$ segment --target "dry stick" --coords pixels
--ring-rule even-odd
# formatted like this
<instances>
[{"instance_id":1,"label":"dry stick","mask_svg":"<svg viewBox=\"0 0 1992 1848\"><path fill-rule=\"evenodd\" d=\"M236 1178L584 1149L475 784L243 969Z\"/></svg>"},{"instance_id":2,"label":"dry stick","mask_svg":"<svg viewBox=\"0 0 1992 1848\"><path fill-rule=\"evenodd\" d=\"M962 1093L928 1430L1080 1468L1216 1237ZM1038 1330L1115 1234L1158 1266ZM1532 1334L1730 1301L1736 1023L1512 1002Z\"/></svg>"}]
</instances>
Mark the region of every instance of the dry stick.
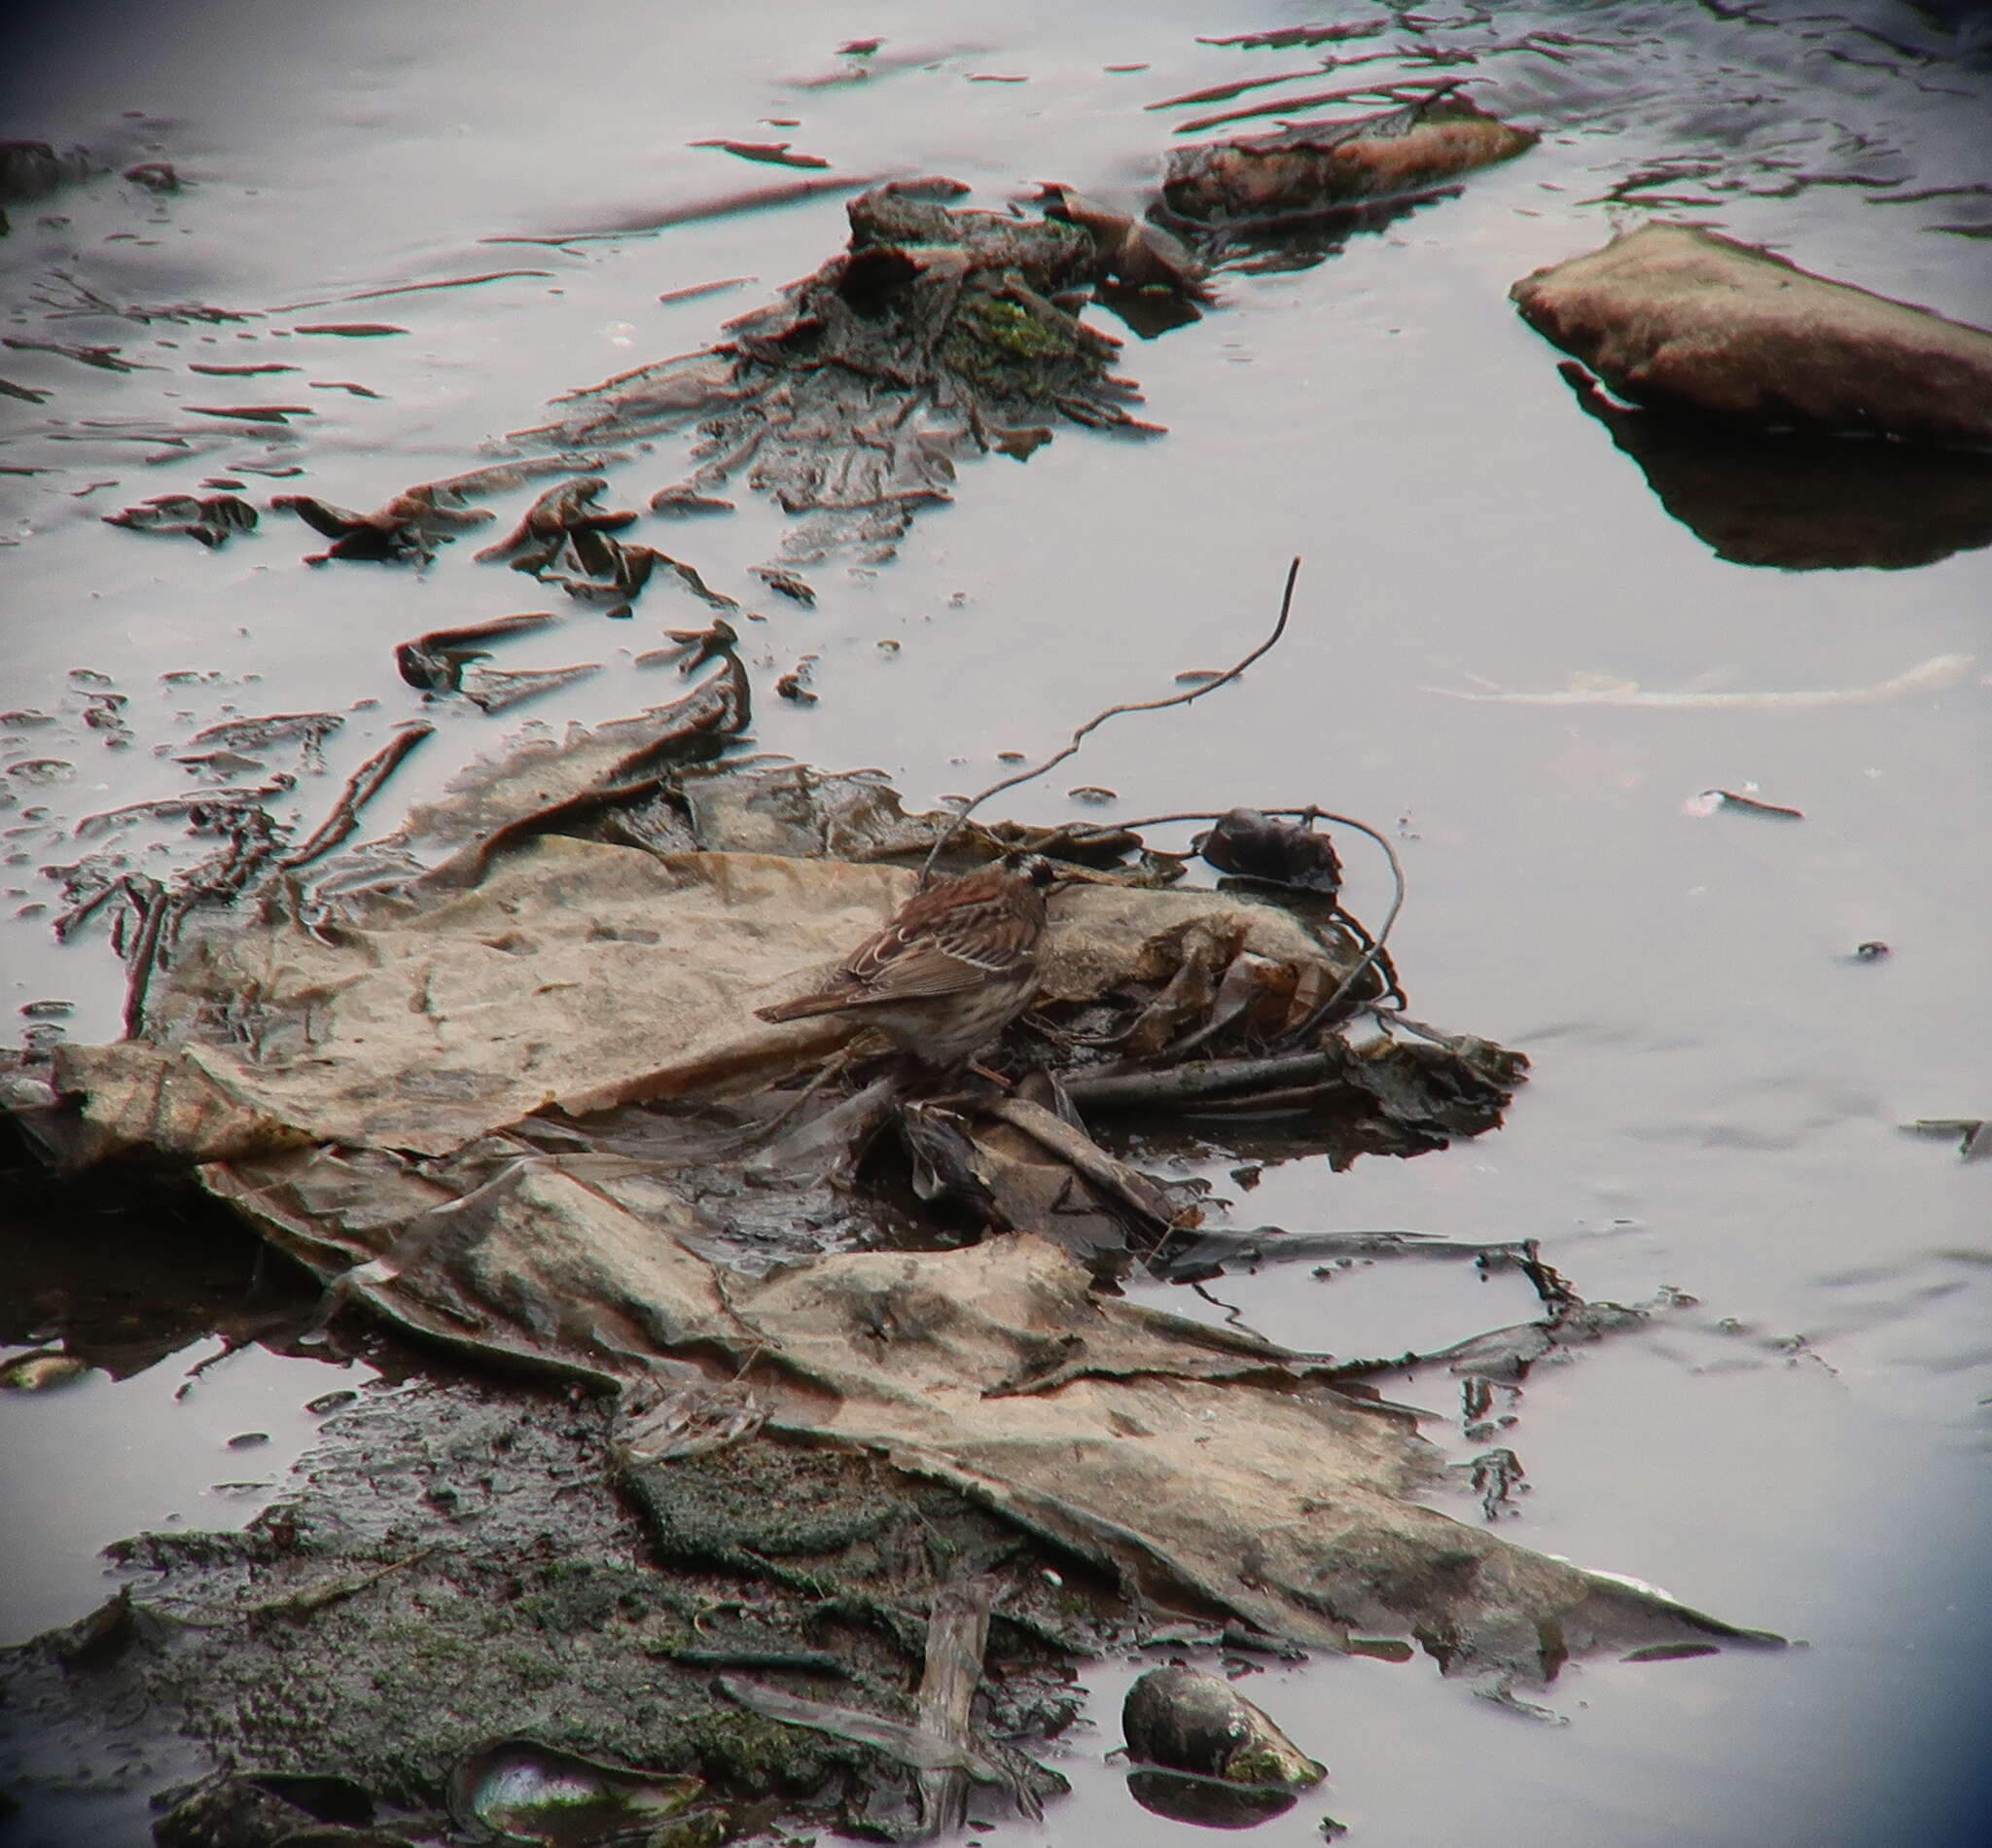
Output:
<instances>
[{"instance_id":1,"label":"dry stick","mask_svg":"<svg viewBox=\"0 0 1992 1848\"><path fill-rule=\"evenodd\" d=\"M1166 1230L1173 1228L1178 1219L1153 1180L1105 1153L1083 1131L1074 1128L1046 1107L1018 1098L976 1099L983 1113L1011 1125L1063 1160L1083 1178L1143 1219Z\"/></svg>"},{"instance_id":2,"label":"dry stick","mask_svg":"<svg viewBox=\"0 0 1992 1848\"><path fill-rule=\"evenodd\" d=\"M359 825L360 812L413 748L435 732L433 724L419 723L401 728L388 742L354 772L326 819L308 839L277 863L281 871L296 871L326 854L349 836Z\"/></svg>"},{"instance_id":3,"label":"dry stick","mask_svg":"<svg viewBox=\"0 0 1992 1848\"><path fill-rule=\"evenodd\" d=\"M973 1697L980 1681L996 1581L984 1576L946 1584L934 1597L929 1620L924 1672L917 1698L916 1724L933 1735L964 1748L972 1745L971 1720ZM916 1775L921 1806L921 1837L932 1838L961 1829L967 1820L968 1781L966 1774L952 1767L919 1769Z\"/></svg>"},{"instance_id":4,"label":"dry stick","mask_svg":"<svg viewBox=\"0 0 1992 1848\"><path fill-rule=\"evenodd\" d=\"M1228 670L1203 685L1179 694L1152 701L1120 703L1100 712L1074 730L1069 744L1040 764L990 785L969 800L937 836L921 869L920 885L923 889L930 881L937 857L971 813L991 797L1040 777L1078 753L1084 739L1109 719L1120 714L1159 710L1190 703L1240 677L1248 667L1264 656L1281 638L1287 626L1295 587L1301 561L1298 555L1290 563L1276 622L1268 636Z\"/></svg>"}]
</instances>

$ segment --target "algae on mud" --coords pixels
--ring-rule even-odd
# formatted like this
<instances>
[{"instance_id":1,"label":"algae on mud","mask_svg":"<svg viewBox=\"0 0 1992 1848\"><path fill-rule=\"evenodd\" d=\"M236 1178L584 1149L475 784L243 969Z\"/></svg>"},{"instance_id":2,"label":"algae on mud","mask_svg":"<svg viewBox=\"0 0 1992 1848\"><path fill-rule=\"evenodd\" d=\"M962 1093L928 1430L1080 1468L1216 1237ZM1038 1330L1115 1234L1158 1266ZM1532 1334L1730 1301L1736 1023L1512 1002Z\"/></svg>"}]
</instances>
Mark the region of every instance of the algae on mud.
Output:
<instances>
[{"instance_id":1,"label":"algae on mud","mask_svg":"<svg viewBox=\"0 0 1992 1848\"><path fill-rule=\"evenodd\" d=\"M446 1794L498 1744L526 1735L553 1751L695 1777L725 1793L705 1840L720 1840L774 1811L903 1837L915 1817L914 1780L856 1746L769 1723L724 1696L700 1652L792 1655L796 1684L892 1708L921 1647L925 1604L952 1570L992 1573L1004 1590L991 1657L1000 1674L983 1721L1065 1712L1057 1651L1094 1646L1087 1607L1046 1578L1042 1552L959 1498L865 1459L753 1445L652 1467L629 1461L614 1442L606 1407L557 1392L526 1398L462 1383L375 1391L337 1419L294 1492L241 1535L151 1535L115 1550L135 1583L101 1614L7 1653L0 1667L23 1754L36 1731L87 1717L106 1768L183 1736L200 1745L225 1775L341 1773L389 1807L375 1824L418 1839L452 1838ZM834 1681L803 1664L828 1644L842 1668Z\"/></svg>"}]
</instances>

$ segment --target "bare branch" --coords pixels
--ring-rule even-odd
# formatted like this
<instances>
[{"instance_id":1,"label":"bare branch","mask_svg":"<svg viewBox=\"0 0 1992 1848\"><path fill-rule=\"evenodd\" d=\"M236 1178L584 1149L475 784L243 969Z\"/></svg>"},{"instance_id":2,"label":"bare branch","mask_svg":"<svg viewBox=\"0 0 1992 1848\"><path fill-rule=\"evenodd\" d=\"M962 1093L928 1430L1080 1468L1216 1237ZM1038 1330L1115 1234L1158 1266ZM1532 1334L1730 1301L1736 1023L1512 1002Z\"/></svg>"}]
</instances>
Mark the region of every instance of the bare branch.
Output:
<instances>
[{"instance_id":1,"label":"bare branch","mask_svg":"<svg viewBox=\"0 0 1992 1848\"><path fill-rule=\"evenodd\" d=\"M1155 711L1190 703L1233 681L1276 645L1285 632L1301 559L1297 556L1290 563L1276 622L1268 636L1230 668L1214 679L1185 693L1151 701L1120 703L1098 713L1075 729L1068 745L1038 765L997 781L971 799L938 835L922 867L920 884L928 885L938 856L970 814L991 797L1038 778L1077 754L1085 738L1112 717L1126 713Z\"/></svg>"}]
</instances>

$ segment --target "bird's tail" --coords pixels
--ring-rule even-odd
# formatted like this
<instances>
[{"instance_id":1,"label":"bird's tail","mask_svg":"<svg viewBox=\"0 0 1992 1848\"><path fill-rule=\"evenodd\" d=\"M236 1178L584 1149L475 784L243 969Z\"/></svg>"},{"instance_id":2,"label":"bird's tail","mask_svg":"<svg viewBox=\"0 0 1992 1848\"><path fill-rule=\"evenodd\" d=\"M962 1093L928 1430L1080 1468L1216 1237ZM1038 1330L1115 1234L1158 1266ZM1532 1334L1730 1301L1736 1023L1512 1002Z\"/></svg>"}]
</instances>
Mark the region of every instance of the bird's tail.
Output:
<instances>
[{"instance_id":1,"label":"bird's tail","mask_svg":"<svg viewBox=\"0 0 1992 1848\"><path fill-rule=\"evenodd\" d=\"M756 1016L765 1021L779 1023L846 1011L849 1004L849 997L831 994L813 994L755 1010Z\"/></svg>"}]
</instances>

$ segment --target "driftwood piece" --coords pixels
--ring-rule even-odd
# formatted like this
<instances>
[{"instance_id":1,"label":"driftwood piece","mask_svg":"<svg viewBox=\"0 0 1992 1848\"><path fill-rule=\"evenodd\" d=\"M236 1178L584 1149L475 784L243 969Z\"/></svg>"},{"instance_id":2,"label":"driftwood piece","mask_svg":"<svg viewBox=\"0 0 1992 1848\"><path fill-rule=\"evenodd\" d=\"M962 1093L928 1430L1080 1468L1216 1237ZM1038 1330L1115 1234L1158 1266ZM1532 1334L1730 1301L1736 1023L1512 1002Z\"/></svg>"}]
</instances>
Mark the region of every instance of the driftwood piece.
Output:
<instances>
[{"instance_id":1,"label":"driftwood piece","mask_svg":"<svg viewBox=\"0 0 1992 1848\"><path fill-rule=\"evenodd\" d=\"M929 1617L925 1668L916 1702L916 1723L923 1731L966 1749L972 1744L971 1715L974 1696L980 1681L996 1581L985 1577L943 1586L935 1596ZM964 1826L970 1778L964 1770L949 1766L921 1767L917 1779L924 1837L940 1836Z\"/></svg>"}]
</instances>

